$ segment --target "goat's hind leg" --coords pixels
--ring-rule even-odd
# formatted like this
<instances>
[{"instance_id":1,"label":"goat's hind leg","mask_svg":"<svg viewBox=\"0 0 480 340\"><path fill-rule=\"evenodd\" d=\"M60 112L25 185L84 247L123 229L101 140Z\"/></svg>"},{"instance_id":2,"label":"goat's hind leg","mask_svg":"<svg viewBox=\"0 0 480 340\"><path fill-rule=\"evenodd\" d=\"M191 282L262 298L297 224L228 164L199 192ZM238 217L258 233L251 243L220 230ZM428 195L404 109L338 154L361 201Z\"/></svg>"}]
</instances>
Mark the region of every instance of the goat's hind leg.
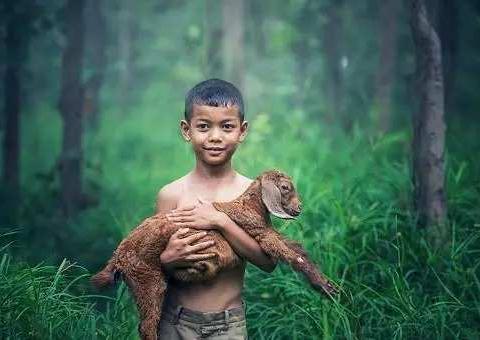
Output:
<instances>
[{"instance_id":1,"label":"goat's hind leg","mask_svg":"<svg viewBox=\"0 0 480 340\"><path fill-rule=\"evenodd\" d=\"M140 278L135 282L127 282L132 291L138 308L140 321L139 328L139 332L142 340L157 340L157 330L161 315L163 302L167 285L163 273L159 271L151 270L148 272L142 272Z\"/></svg>"}]
</instances>

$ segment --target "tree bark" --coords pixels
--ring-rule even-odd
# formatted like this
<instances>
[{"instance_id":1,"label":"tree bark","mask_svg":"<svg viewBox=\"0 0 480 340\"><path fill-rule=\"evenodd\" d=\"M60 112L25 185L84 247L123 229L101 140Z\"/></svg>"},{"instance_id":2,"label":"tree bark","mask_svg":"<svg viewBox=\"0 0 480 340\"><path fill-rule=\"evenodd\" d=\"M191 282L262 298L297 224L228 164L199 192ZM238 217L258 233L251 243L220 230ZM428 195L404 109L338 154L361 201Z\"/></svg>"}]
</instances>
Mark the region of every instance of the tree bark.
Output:
<instances>
[{"instance_id":1,"label":"tree bark","mask_svg":"<svg viewBox=\"0 0 480 340\"><path fill-rule=\"evenodd\" d=\"M244 43L244 0L225 0L222 2L223 32L223 58L224 72L226 80L230 81L238 87L243 94L245 86Z\"/></svg>"},{"instance_id":2,"label":"tree bark","mask_svg":"<svg viewBox=\"0 0 480 340\"><path fill-rule=\"evenodd\" d=\"M248 8L246 11L251 19L253 26L253 40L256 52L259 57L264 57L266 53L267 39L265 35L264 26L265 16L266 18L265 2L261 1L252 0L248 0L246 4Z\"/></svg>"},{"instance_id":3,"label":"tree bark","mask_svg":"<svg viewBox=\"0 0 480 340\"><path fill-rule=\"evenodd\" d=\"M315 8L312 8L312 0L307 0L300 9L297 16L294 19L294 24L298 32L295 39L292 42L292 50L295 61L295 69L294 76L298 89L295 93L294 101L298 107L304 107L307 105L306 101L308 88L307 83L311 81L312 76L308 71L308 66L309 62L312 58L312 51L308 42L312 33L308 24L313 22L319 15Z\"/></svg>"},{"instance_id":4,"label":"tree bark","mask_svg":"<svg viewBox=\"0 0 480 340\"><path fill-rule=\"evenodd\" d=\"M342 57L342 45L341 47L343 24L340 12L344 2L340 2L328 4L325 10L326 20L322 34L323 40L323 47L325 54L326 91L329 111L326 116L327 122L331 122L335 121L336 117L341 117L341 122L344 126L345 130L350 130L352 123L350 118L343 117L342 106L343 78L341 61Z\"/></svg>"},{"instance_id":5,"label":"tree bark","mask_svg":"<svg viewBox=\"0 0 480 340\"><path fill-rule=\"evenodd\" d=\"M125 114L131 103L131 96L133 73L133 49L134 21L135 19L132 14L133 10L132 6L134 2L130 0L120 0L119 26L118 35L120 67L119 78L119 101L124 114Z\"/></svg>"},{"instance_id":6,"label":"tree bark","mask_svg":"<svg viewBox=\"0 0 480 340\"><path fill-rule=\"evenodd\" d=\"M450 0L446 1L439 1L438 18L437 17L439 35L442 47L442 61L444 77L445 106L448 114L452 105L454 94L457 64L458 38L458 2L455 0Z\"/></svg>"},{"instance_id":7,"label":"tree bark","mask_svg":"<svg viewBox=\"0 0 480 340\"><path fill-rule=\"evenodd\" d=\"M204 35L204 46L205 46L203 63L204 71L204 78L221 78L222 71L222 55L221 51L222 45L222 31L221 24L215 21L212 17L216 17L216 14L220 12L218 9L218 3L214 0L204 0L204 9L203 22L205 34Z\"/></svg>"},{"instance_id":8,"label":"tree bark","mask_svg":"<svg viewBox=\"0 0 480 340\"><path fill-rule=\"evenodd\" d=\"M447 236L446 227L447 208L445 190L444 155L445 134L446 126L444 120L444 95L441 50L441 42L427 16L424 0L410 0L411 30L415 46L416 62L417 91L419 99L419 106L413 115L413 168L414 202L420 226L435 227L430 233L436 245L441 245Z\"/></svg>"},{"instance_id":9,"label":"tree bark","mask_svg":"<svg viewBox=\"0 0 480 340\"><path fill-rule=\"evenodd\" d=\"M106 43L106 28L105 17L103 12L102 1L94 0L89 0L86 9L86 43L88 47L92 73L85 86L84 103L83 109L87 123L93 128L97 128L100 116L100 93L104 78L106 59L105 49Z\"/></svg>"},{"instance_id":10,"label":"tree bark","mask_svg":"<svg viewBox=\"0 0 480 340\"><path fill-rule=\"evenodd\" d=\"M376 121L377 131L384 133L388 131L390 127L391 113L391 96L395 73L394 69L397 47L397 30L398 26L397 21L399 6L398 0L384 0L381 4L379 26L378 30L379 34L379 44L380 58L376 74L375 87L374 112L376 113Z\"/></svg>"},{"instance_id":11,"label":"tree bark","mask_svg":"<svg viewBox=\"0 0 480 340\"><path fill-rule=\"evenodd\" d=\"M9 222L13 223L17 220L18 205L20 201L20 122L21 100L21 86L20 73L21 73L24 48L22 39L21 28L15 14L7 18L5 36L6 61L4 79L4 91L5 95L4 100L5 134L3 144L3 180L5 188L7 191L9 206L6 212L9 214Z\"/></svg>"},{"instance_id":12,"label":"tree bark","mask_svg":"<svg viewBox=\"0 0 480 340\"><path fill-rule=\"evenodd\" d=\"M64 16L65 22L64 29L66 44L63 52L61 66L61 91L59 103L59 108L63 121L63 138L61 154L59 159L62 209L67 217L74 215L79 209L82 196L82 163L83 159L82 142L83 126L82 122L83 100L83 93L81 80L83 64L84 19L83 20L84 0L68 0L64 9Z\"/></svg>"}]
</instances>

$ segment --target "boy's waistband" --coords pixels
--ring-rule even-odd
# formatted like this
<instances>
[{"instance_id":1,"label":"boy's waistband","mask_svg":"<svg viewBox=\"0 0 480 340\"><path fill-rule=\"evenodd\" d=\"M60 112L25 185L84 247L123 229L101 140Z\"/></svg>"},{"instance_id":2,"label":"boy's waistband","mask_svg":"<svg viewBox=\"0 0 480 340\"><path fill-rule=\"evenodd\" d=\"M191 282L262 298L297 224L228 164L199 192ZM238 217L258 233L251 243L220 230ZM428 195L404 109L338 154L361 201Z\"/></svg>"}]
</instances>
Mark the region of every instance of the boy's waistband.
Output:
<instances>
[{"instance_id":1,"label":"boy's waistband","mask_svg":"<svg viewBox=\"0 0 480 340\"><path fill-rule=\"evenodd\" d=\"M167 304L163 310L163 317L175 324L179 319L190 322L200 324L206 323L219 322L227 324L234 321L240 321L245 319L245 304L242 300L242 306L232 308L227 310L216 312L204 312L192 310L182 306L181 304L175 305Z\"/></svg>"}]
</instances>

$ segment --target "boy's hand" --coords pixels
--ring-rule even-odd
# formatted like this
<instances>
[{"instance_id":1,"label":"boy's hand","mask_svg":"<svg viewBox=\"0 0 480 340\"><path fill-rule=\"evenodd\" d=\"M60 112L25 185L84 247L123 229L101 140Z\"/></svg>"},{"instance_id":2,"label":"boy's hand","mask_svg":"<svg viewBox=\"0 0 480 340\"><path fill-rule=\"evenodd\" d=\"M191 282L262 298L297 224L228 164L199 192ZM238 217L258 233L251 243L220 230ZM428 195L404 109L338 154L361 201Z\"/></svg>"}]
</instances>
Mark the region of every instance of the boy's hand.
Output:
<instances>
[{"instance_id":1,"label":"boy's hand","mask_svg":"<svg viewBox=\"0 0 480 340\"><path fill-rule=\"evenodd\" d=\"M198 252L214 245L214 241L205 241L194 244L196 242L200 240L208 234L204 231L193 234L189 236L185 236L190 230L186 228L181 228L174 233L170 238L167 246L160 256L160 260L162 264L167 270L179 267L188 267L192 262L196 261L209 259L215 257L216 253L198 253Z\"/></svg>"},{"instance_id":2,"label":"boy's hand","mask_svg":"<svg viewBox=\"0 0 480 340\"><path fill-rule=\"evenodd\" d=\"M186 207L173 210L166 214L167 219L179 227L199 229L218 229L222 224L224 218L224 214L215 209L211 203L202 201L203 200L198 199L198 203L194 206Z\"/></svg>"}]
</instances>

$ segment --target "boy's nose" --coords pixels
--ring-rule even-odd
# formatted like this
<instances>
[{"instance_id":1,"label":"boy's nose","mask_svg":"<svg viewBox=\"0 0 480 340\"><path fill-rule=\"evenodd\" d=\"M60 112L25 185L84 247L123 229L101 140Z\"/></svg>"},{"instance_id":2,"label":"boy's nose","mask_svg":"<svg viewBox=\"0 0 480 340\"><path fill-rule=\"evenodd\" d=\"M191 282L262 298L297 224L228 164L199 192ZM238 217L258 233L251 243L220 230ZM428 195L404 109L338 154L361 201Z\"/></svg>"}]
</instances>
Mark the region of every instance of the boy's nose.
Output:
<instances>
[{"instance_id":1,"label":"boy's nose","mask_svg":"<svg viewBox=\"0 0 480 340\"><path fill-rule=\"evenodd\" d=\"M221 140L221 134L219 130L214 128L210 131L209 138L210 141L216 141Z\"/></svg>"}]
</instances>

